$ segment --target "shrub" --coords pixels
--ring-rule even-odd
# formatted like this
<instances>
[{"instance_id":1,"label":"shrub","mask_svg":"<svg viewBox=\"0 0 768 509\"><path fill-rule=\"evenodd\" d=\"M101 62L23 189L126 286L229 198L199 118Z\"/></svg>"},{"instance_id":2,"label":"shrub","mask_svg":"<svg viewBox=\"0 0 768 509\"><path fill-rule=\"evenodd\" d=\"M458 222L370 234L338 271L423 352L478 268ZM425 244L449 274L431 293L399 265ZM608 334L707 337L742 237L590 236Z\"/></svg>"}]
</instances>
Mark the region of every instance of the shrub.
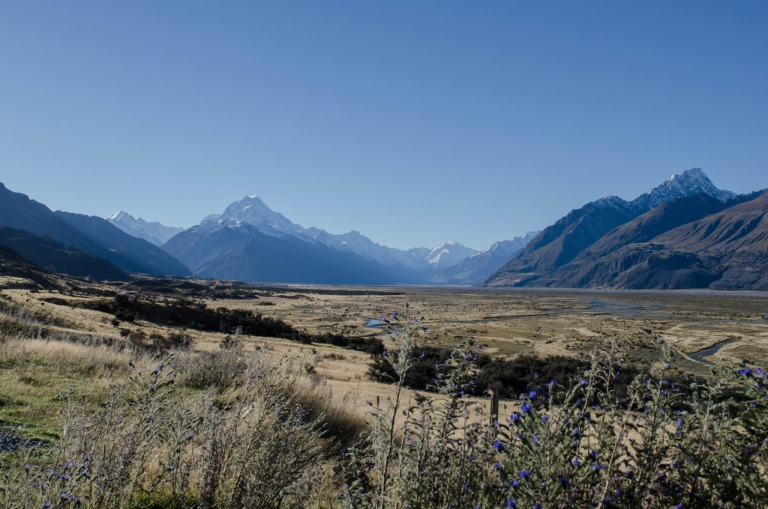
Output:
<instances>
[{"instance_id":1,"label":"shrub","mask_svg":"<svg viewBox=\"0 0 768 509\"><path fill-rule=\"evenodd\" d=\"M536 357L529 355L523 355L511 360L494 360L483 365L479 372L478 385L493 391L503 398L509 398L516 397L530 388L555 380L558 385L566 384L572 377L589 368L589 361L563 356Z\"/></svg>"},{"instance_id":2,"label":"shrub","mask_svg":"<svg viewBox=\"0 0 768 509\"><path fill-rule=\"evenodd\" d=\"M0 458L0 507L100 507L119 508L154 507L242 508L304 507L316 492L317 481L322 472L322 420L309 418L305 410L293 402L282 384L283 376L273 361L256 355L250 358L236 399L227 404L207 395L192 399L175 390L175 360L162 361L151 373L135 373L129 386L115 387L108 402L94 410L81 404L73 394L67 394L66 421L60 441L51 448L29 449L23 458Z\"/></svg>"},{"instance_id":3,"label":"shrub","mask_svg":"<svg viewBox=\"0 0 768 509\"><path fill-rule=\"evenodd\" d=\"M182 383L190 388L201 389L214 388L220 392L235 386L242 382L242 378L246 370L247 365L243 356L243 343L242 338L238 333L233 336L227 336L222 340L219 350L214 352L201 352L191 357L182 376Z\"/></svg>"},{"instance_id":4,"label":"shrub","mask_svg":"<svg viewBox=\"0 0 768 509\"><path fill-rule=\"evenodd\" d=\"M452 355L437 368L436 396L421 398L413 408L401 409L399 394L412 363L406 358L419 350L412 330L404 326L394 339L401 346L397 360L391 364L397 376L398 392L387 405L373 410L366 442L348 453L342 469L344 484L342 497L347 507L489 508L516 507L760 507L768 493L765 473L768 469L768 379L764 370L745 366L725 370L710 382L674 380L670 352L662 345L661 362L626 381L620 378L626 370L622 352L614 345L595 351L590 362L559 382L557 376L533 377L533 384L515 395L514 410L492 426L471 417L472 404L463 397L470 392L478 357L466 342L457 346ZM404 419L399 433L395 432L396 416L402 412ZM535 364L525 358L523 366Z\"/></svg>"}]
</instances>

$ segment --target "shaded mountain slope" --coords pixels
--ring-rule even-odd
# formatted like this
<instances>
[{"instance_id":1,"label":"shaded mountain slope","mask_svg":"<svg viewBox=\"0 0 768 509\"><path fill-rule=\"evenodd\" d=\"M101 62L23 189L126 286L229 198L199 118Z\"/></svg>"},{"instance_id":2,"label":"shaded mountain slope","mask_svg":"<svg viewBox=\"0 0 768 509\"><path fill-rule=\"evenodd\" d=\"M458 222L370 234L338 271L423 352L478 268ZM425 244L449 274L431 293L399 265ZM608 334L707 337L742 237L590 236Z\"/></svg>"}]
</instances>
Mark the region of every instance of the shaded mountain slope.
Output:
<instances>
[{"instance_id":1,"label":"shaded mountain slope","mask_svg":"<svg viewBox=\"0 0 768 509\"><path fill-rule=\"evenodd\" d=\"M597 287L639 289L667 289L706 288L732 290L743 289L768 290L768 192L756 198L670 229L650 239L645 235L638 235L637 241L605 251L599 256L585 255L571 264L531 284L531 286L570 287ZM601 241L602 248L609 244L610 237L621 237L619 230L630 230L623 227ZM644 219L659 219L661 211Z\"/></svg>"},{"instance_id":2,"label":"shaded mountain slope","mask_svg":"<svg viewBox=\"0 0 768 509\"><path fill-rule=\"evenodd\" d=\"M134 237L124 232L106 220L98 217L58 211L55 214L88 238L98 240L99 247L95 253L111 261L126 271L159 275L186 276L191 275L190 271L180 262L159 247L143 239Z\"/></svg>"},{"instance_id":3,"label":"shaded mountain slope","mask_svg":"<svg viewBox=\"0 0 768 509\"><path fill-rule=\"evenodd\" d=\"M81 251L99 256L111 262L124 271L137 272L159 275L190 275L189 271L160 249L145 241L132 237L116 228L104 219L67 213L54 213L48 207L22 194L8 190L4 185L0 184L0 225L39 234Z\"/></svg>"},{"instance_id":4,"label":"shaded mountain slope","mask_svg":"<svg viewBox=\"0 0 768 509\"><path fill-rule=\"evenodd\" d=\"M8 259L16 262L27 261L51 271L78 277L89 277L101 280L126 281L131 279L127 274L108 261L95 255L83 252L44 236L8 227L0 227L0 244L9 248L18 256L23 258L19 260L6 253Z\"/></svg>"},{"instance_id":5,"label":"shaded mountain slope","mask_svg":"<svg viewBox=\"0 0 768 509\"><path fill-rule=\"evenodd\" d=\"M695 168L672 177L630 202L614 197L603 198L572 211L553 225L547 228L520 253L489 278L486 284L490 286L548 286L571 287L600 286L610 279L610 274L616 277L620 269L615 266L615 260L603 259L626 246L646 242L673 228L729 207L738 201L733 192L717 189L701 169ZM687 265L688 261L673 259L672 265ZM623 263L635 266L639 272L639 267L628 259ZM652 256L653 250L643 259L645 264ZM640 257L640 252L634 252L631 258Z\"/></svg>"},{"instance_id":6,"label":"shaded mountain slope","mask_svg":"<svg viewBox=\"0 0 768 509\"><path fill-rule=\"evenodd\" d=\"M755 199L729 208L721 212L672 230L658 237L654 241L676 252L690 253L697 256L703 266L721 277L710 286L717 289L753 289L768 290L768 210L768 191Z\"/></svg>"},{"instance_id":7,"label":"shaded mountain slope","mask_svg":"<svg viewBox=\"0 0 768 509\"><path fill-rule=\"evenodd\" d=\"M579 209L574 210L537 235L520 254L501 267L498 272L491 277L491 286L519 286L536 279L549 272L570 262L584 250L611 230L637 217L643 211L629 202L616 197L608 197L590 203Z\"/></svg>"}]
</instances>

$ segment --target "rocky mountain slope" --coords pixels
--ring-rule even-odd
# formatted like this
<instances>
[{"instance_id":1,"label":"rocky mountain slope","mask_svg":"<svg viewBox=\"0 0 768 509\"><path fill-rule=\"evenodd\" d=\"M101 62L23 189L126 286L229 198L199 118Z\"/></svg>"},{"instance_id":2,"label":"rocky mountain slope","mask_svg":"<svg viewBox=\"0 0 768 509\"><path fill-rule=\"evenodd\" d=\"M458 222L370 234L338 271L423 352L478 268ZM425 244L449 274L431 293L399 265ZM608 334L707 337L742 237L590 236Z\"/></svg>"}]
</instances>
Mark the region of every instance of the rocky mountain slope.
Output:
<instances>
[{"instance_id":1,"label":"rocky mountain slope","mask_svg":"<svg viewBox=\"0 0 768 509\"><path fill-rule=\"evenodd\" d=\"M514 258L488 280L490 286L650 288L676 289L680 288L762 289L764 283L759 274L768 272L768 261L758 255L768 250L768 241L761 234L763 193L741 196L716 188L701 170L694 169L672 178L631 202L611 200L611 206L599 210L590 204L571 213L540 234L518 257ZM617 209L637 214L621 223ZM587 230L592 236L581 234L574 243L573 236ZM605 227L613 221L620 223L611 228ZM721 238L715 241L715 232L720 232ZM739 232L739 238L728 233Z\"/></svg>"}]
</instances>

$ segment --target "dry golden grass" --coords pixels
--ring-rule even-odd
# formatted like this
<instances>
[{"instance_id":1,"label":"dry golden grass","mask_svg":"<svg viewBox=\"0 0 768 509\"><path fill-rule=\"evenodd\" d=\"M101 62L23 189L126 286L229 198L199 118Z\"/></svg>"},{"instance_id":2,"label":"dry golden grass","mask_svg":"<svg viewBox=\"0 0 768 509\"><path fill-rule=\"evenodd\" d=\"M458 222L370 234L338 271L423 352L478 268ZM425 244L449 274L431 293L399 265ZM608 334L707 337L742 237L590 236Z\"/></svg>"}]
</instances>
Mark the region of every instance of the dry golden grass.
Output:
<instances>
[{"instance_id":1,"label":"dry golden grass","mask_svg":"<svg viewBox=\"0 0 768 509\"><path fill-rule=\"evenodd\" d=\"M768 362L768 321L761 318L768 308L768 298L753 295L665 292L623 292L483 291L469 289L373 288L370 293L344 294L313 293L313 288L293 288L256 299L222 299L205 301L208 306L245 309L282 319L299 329L312 333L339 333L355 336L375 334L375 330L363 328L367 319L403 309L406 303L424 314L429 329L424 339L429 346L451 347L458 341L471 337L486 345L485 352L494 357L511 358L521 354L586 356L594 347L611 338L622 340L638 359L650 361L656 335L660 335L682 354L690 354L730 338L735 339L708 360L719 363L748 359L757 363ZM392 387L366 380L369 355L328 345L308 345L273 338L245 337L245 350L266 349L278 356L287 356L313 376L336 406L353 409L358 417L371 410L364 401L384 400L392 394ZM95 297L66 295L56 291L33 291L26 289L2 290L2 294L31 313L48 317L50 330L58 334L86 334L121 342L120 329L167 335L179 330L143 322L112 324L112 315L68 305L53 304L42 300L53 297L72 302ZM75 372L120 371L132 354L105 347L93 348L66 342L38 341L12 347L30 358L45 359ZM226 334L188 330L195 351L216 352ZM682 367L689 372L705 374L709 368L683 357Z\"/></svg>"}]
</instances>

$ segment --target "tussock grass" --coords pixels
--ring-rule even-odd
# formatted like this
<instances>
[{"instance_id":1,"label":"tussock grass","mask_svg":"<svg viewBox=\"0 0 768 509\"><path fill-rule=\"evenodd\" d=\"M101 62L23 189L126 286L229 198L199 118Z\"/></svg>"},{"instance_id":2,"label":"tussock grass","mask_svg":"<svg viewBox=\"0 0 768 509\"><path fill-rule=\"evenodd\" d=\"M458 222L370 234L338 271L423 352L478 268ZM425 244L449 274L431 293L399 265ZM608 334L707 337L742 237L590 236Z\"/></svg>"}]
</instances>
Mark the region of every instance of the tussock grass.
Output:
<instances>
[{"instance_id":1,"label":"tussock grass","mask_svg":"<svg viewBox=\"0 0 768 509\"><path fill-rule=\"evenodd\" d=\"M7 366L23 363L38 362L44 363L48 368L72 375L94 376L104 372L117 371L127 372L129 362L135 358L135 354L129 350L100 345L91 346L86 344L60 340L18 338L14 340L7 340L0 353L0 363Z\"/></svg>"},{"instance_id":2,"label":"tussock grass","mask_svg":"<svg viewBox=\"0 0 768 509\"><path fill-rule=\"evenodd\" d=\"M437 362L429 394L419 395L410 404L405 385L410 370L418 366L423 330L420 317L390 315L391 337L385 341L398 355L387 356L395 381L392 398L371 406L368 420L355 415L353 402L336 398L316 369L317 355L286 356L267 348L246 349L242 334L227 336L215 351L172 350L159 356L145 349L85 336L5 334L0 350L0 420L37 426L27 433L44 438L49 446L0 453L0 507L211 508L384 508L617 507L758 507L768 495L768 376L757 367L731 366L708 380L674 378L673 356L661 344L655 365L621 379L626 364L621 350L612 343L600 343L589 361L566 376L526 374L526 388L514 387L509 412L490 424L487 413L478 417L476 394L481 355L472 341L464 341ZM14 314L15 323L33 323L33 318Z\"/></svg>"}]
</instances>

